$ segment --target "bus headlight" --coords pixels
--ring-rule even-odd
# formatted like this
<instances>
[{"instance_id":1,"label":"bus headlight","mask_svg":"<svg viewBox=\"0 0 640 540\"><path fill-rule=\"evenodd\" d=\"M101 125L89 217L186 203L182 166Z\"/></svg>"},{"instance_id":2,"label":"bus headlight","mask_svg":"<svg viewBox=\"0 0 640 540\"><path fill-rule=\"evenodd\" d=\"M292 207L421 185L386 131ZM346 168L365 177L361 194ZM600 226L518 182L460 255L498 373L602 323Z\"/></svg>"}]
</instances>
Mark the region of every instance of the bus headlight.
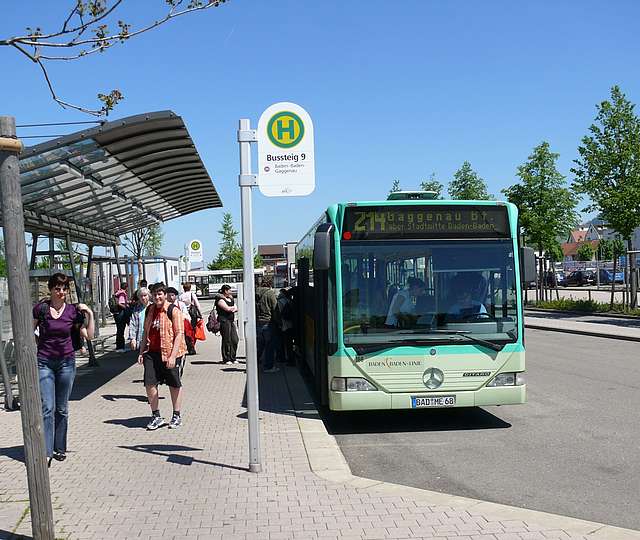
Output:
<instances>
[{"instance_id":1,"label":"bus headlight","mask_svg":"<svg viewBox=\"0 0 640 540\"><path fill-rule=\"evenodd\" d=\"M363 378L347 377L349 378L339 377L334 377L331 381L331 391L375 391L378 389L367 380Z\"/></svg>"},{"instance_id":2,"label":"bus headlight","mask_svg":"<svg viewBox=\"0 0 640 540\"><path fill-rule=\"evenodd\" d=\"M512 386L518 385L522 385L525 383L524 378L524 374L522 373L506 372L508 373L502 373L497 375L491 382L487 384L487 387Z\"/></svg>"}]
</instances>

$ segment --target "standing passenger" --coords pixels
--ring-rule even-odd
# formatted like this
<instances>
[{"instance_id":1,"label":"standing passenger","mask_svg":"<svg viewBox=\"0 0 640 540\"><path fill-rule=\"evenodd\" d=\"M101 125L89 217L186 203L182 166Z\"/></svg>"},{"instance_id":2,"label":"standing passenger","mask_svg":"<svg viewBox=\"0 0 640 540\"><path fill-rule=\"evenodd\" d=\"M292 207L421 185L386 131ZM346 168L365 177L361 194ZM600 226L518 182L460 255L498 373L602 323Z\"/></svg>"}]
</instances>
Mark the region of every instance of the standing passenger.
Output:
<instances>
[{"instance_id":1,"label":"standing passenger","mask_svg":"<svg viewBox=\"0 0 640 540\"><path fill-rule=\"evenodd\" d=\"M235 324L235 314L238 309L234 301L231 291L231 287L225 284L221 287L220 292L223 296L216 301L216 308L220 325L220 331L222 339L222 355L223 363L228 364L237 364L236 354L238 343L238 336Z\"/></svg>"},{"instance_id":2,"label":"standing passenger","mask_svg":"<svg viewBox=\"0 0 640 540\"><path fill-rule=\"evenodd\" d=\"M195 331L198 320L202 319L201 308L196 292L191 290L191 283L183 283L183 288L184 292L178 298L187 306L188 312L188 322L191 326L191 332L186 332L188 354L192 355L196 354L195 344L196 346Z\"/></svg>"},{"instance_id":3,"label":"standing passenger","mask_svg":"<svg viewBox=\"0 0 640 540\"><path fill-rule=\"evenodd\" d=\"M39 303L33 308L33 327L38 329L37 348L37 359L44 425L44 432L47 457L62 461L66 459L68 419L68 402L74 381L76 368L73 334L91 341L94 333L94 320L93 313L86 304L66 304L66 298L69 288L69 278L60 272L49 277L48 286L51 298ZM86 329L82 324L86 320Z\"/></svg>"},{"instance_id":4,"label":"standing passenger","mask_svg":"<svg viewBox=\"0 0 640 540\"><path fill-rule=\"evenodd\" d=\"M116 291L114 295L117 301L116 311L113 313L116 326L116 351L124 353L125 351L125 340L124 336L126 327L128 323L129 307L129 302L127 290L129 285L125 282L122 282L120 288Z\"/></svg>"},{"instance_id":5,"label":"standing passenger","mask_svg":"<svg viewBox=\"0 0 640 540\"><path fill-rule=\"evenodd\" d=\"M144 365L144 383L152 413L152 417L147 426L147 430L155 430L167 424L166 420L160 415L158 385L165 383L169 386L173 410L172 418L169 424L169 428L177 428L182 425L181 414L182 386L180 375L180 367L183 362L186 351L186 346L184 340L184 325L182 312L176 306L169 303L166 298L166 286L161 282L154 287L153 298L153 303L145 319L144 330L138 363Z\"/></svg>"},{"instance_id":6,"label":"standing passenger","mask_svg":"<svg viewBox=\"0 0 640 540\"><path fill-rule=\"evenodd\" d=\"M258 361L262 360L264 373L273 373L280 370L275 365L275 359L278 346L278 333L275 327L276 321L274 316L277 310L277 298L274 290L272 281L268 278L263 278L261 282L261 286L256 289L256 308Z\"/></svg>"},{"instance_id":7,"label":"standing passenger","mask_svg":"<svg viewBox=\"0 0 640 540\"><path fill-rule=\"evenodd\" d=\"M128 337L131 350L137 350L141 347L142 341L142 337L144 330L144 325L146 309L150 301L150 292L145 286L136 291L135 295L137 299L137 302L133 308L129 324L129 330Z\"/></svg>"}]
</instances>

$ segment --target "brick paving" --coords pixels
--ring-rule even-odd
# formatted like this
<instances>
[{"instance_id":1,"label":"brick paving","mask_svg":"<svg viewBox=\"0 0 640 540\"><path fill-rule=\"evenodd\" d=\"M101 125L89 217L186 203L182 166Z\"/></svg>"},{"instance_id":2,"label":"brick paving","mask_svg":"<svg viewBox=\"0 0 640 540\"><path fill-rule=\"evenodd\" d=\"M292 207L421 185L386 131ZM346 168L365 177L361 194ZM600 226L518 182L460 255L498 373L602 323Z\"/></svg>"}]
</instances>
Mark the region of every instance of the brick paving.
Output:
<instances>
[{"instance_id":1,"label":"brick paving","mask_svg":"<svg viewBox=\"0 0 640 540\"><path fill-rule=\"evenodd\" d=\"M79 370L70 408L69 454L65 463L54 462L50 470L57 538L74 539L268 539L366 539L437 538L463 540L506 540L587 538L579 534L570 534L554 522L549 524L495 517L495 513L462 505L429 503L413 489L391 493L357 486L358 482L334 482L313 473L308 455L312 448L305 445L291 395L293 385L298 393L301 385L288 384L284 372L260 376L261 436L264 472L257 474L248 473L247 431L244 364L230 366L220 365L219 338L208 335L208 341L199 345L199 355L189 358L184 377L183 428L176 430L145 431L149 411L141 381L143 369L135 363L134 354L119 355L111 352L104 356L98 369L84 367ZM31 529L28 514L18 523L28 505L19 413L0 413L0 539L29 537ZM161 388L161 413L169 416L172 408L166 387ZM613 538L595 534L588 538Z\"/></svg>"}]
</instances>

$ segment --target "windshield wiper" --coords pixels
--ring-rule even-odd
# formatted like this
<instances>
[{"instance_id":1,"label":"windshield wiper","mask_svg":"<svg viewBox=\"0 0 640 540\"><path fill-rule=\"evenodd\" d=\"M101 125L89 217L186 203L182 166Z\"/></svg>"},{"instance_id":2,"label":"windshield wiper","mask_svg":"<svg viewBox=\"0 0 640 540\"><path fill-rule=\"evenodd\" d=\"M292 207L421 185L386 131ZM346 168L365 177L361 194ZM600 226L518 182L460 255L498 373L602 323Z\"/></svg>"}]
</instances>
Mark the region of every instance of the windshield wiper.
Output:
<instances>
[{"instance_id":1,"label":"windshield wiper","mask_svg":"<svg viewBox=\"0 0 640 540\"><path fill-rule=\"evenodd\" d=\"M461 330L429 330L427 331L401 331L392 335L405 334L429 334L434 335L433 339L415 337L408 337L404 339L381 343L346 344L355 350L358 355L375 352L399 346L433 344L434 341L441 341L445 340L447 335L452 336L456 336L478 344L499 352L503 349L506 343L500 344L480 338L470 334L470 332ZM442 339L435 338L435 335L442 335Z\"/></svg>"},{"instance_id":2,"label":"windshield wiper","mask_svg":"<svg viewBox=\"0 0 640 540\"><path fill-rule=\"evenodd\" d=\"M471 334L470 332L461 330L456 330L452 331L446 330L431 330L425 333L434 334L444 334L455 335L484 346L496 351L501 351L507 343L499 344L483 339Z\"/></svg>"},{"instance_id":3,"label":"windshield wiper","mask_svg":"<svg viewBox=\"0 0 640 540\"><path fill-rule=\"evenodd\" d=\"M444 341L444 339L438 339L436 338L432 340L426 339L411 339L392 341L381 343L344 344L354 349L358 355L361 355L379 351L395 347L411 345L415 346L422 345L426 343L432 344L435 341Z\"/></svg>"}]
</instances>

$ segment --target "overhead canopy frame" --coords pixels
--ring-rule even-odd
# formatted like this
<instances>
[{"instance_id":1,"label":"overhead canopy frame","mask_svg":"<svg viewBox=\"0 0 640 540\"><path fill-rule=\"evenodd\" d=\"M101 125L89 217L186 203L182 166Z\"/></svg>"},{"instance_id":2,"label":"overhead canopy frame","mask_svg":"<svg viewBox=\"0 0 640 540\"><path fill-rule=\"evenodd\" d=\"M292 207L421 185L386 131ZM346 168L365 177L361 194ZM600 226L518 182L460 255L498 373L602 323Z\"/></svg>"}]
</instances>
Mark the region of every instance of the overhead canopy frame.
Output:
<instances>
[{"instance_id":1,"label":"overhead canopy frame","mask_svg":"<svg viewBox=\"0 0 640 540\"><path fill-rule=\"evenodd\" d=\"M20 174L26 231L40 235L71 236L73 241L91 245L115 245L121 235L204 209L222 207L220 198L181 117L169 110L138 115L111 122L26 148L20 155Z\"/></svg>"}]
</instances>

